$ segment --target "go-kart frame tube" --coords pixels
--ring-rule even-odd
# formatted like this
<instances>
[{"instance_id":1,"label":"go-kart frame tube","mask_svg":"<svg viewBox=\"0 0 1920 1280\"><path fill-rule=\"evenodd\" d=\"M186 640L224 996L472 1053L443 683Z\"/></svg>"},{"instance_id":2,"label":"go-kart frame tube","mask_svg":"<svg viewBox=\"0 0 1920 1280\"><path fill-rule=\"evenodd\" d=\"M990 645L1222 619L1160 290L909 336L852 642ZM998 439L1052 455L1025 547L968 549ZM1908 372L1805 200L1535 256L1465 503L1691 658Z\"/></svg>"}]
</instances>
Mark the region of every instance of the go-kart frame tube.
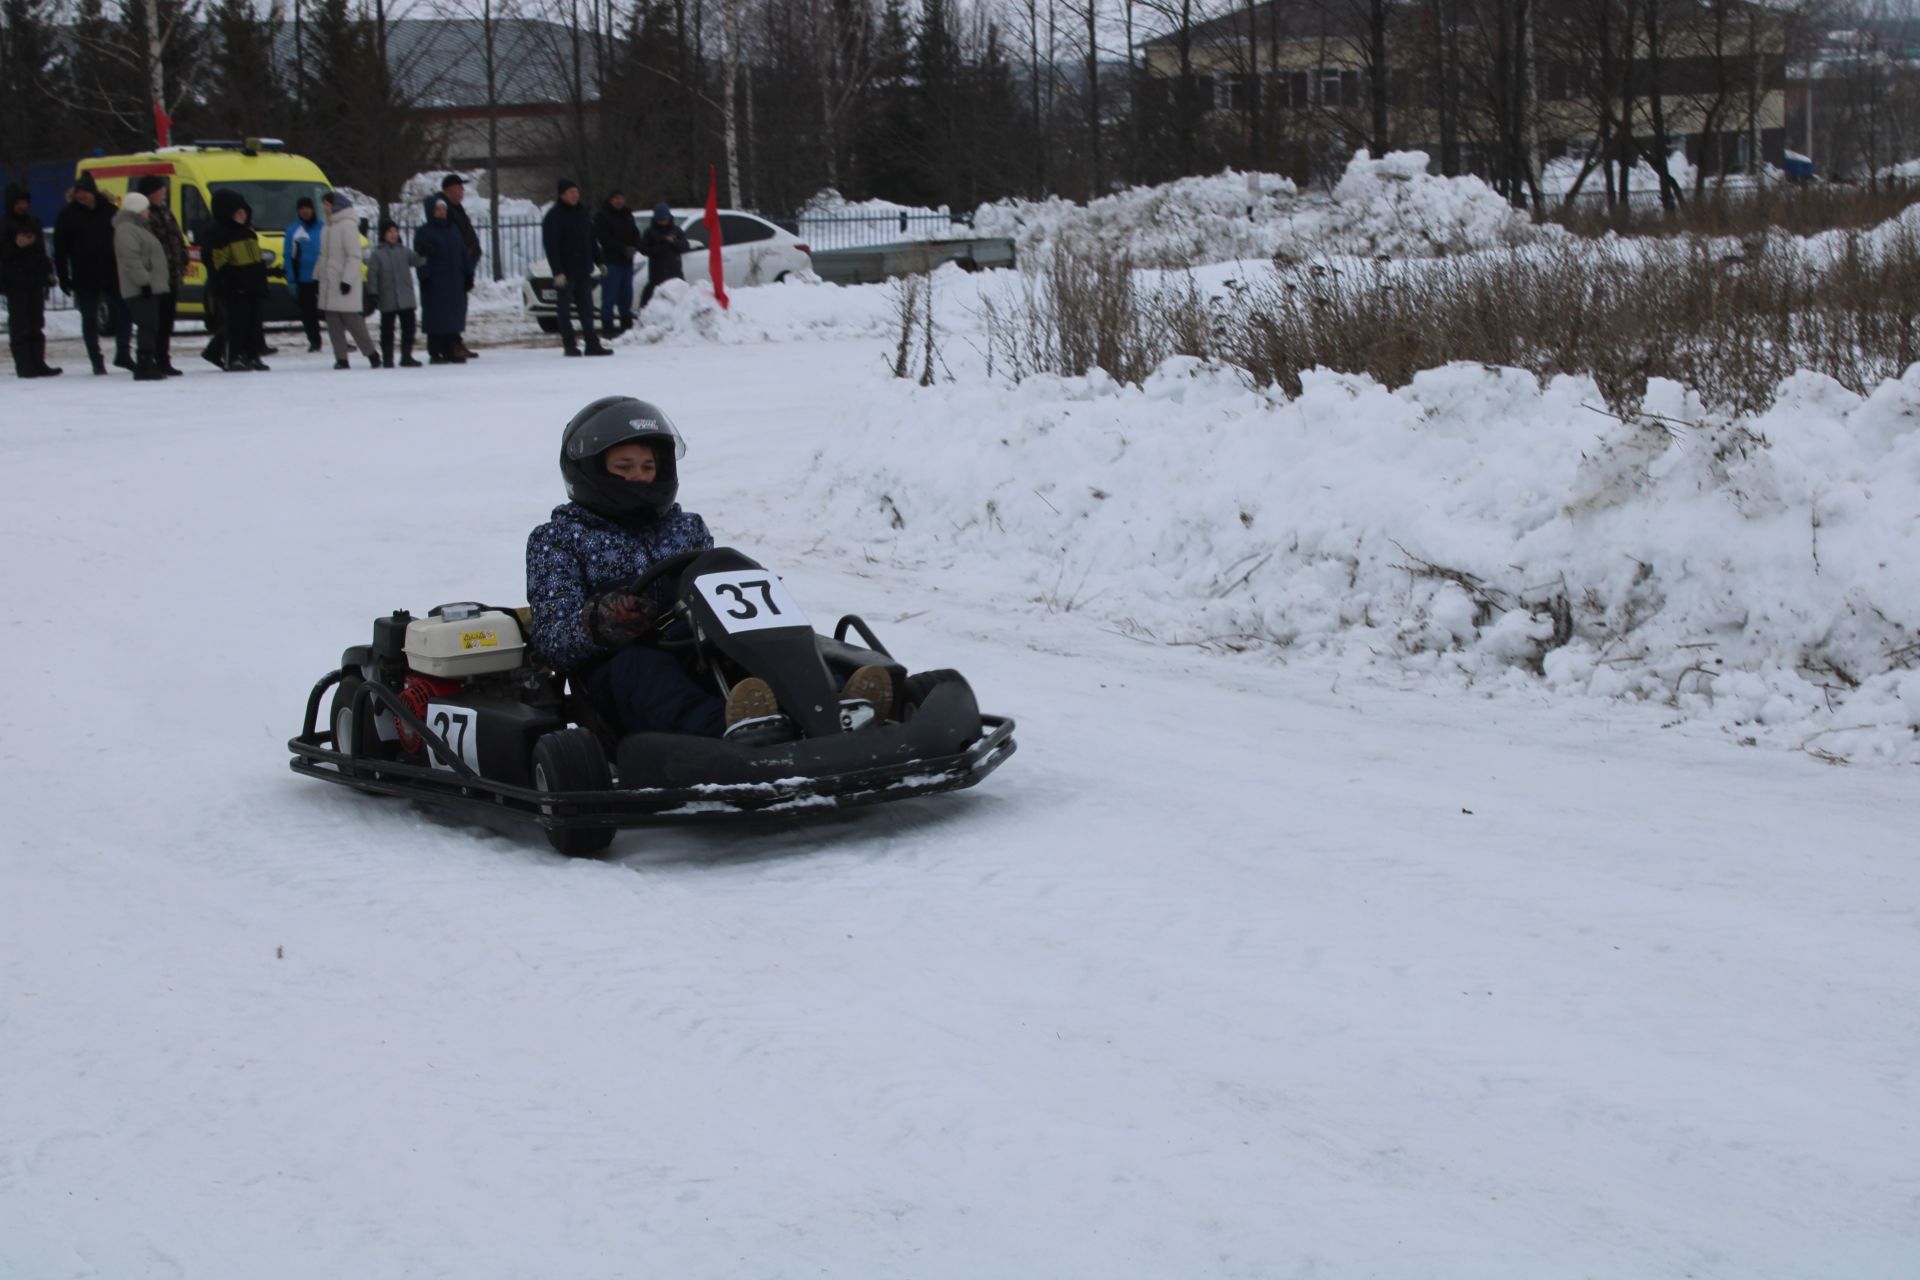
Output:
<instances>
[{"instance_id":1,"label":"go-kart frame tube","mask_svg":"<svg viewBox=\"0 0 1920 1280\"><path fill-rule=\"evenodd\" d=\"M370 724L367 713L375 701L418 737L447 769L348 755L333 739L332 727L318 729L320 701L346 672L336 669L317 682L309 696L301 734L288 742L291 770L305 776L463 811L485 821L507 813L547 828L622 827L660 821L691 821L738 815L876 803L972 787L1014 753L1012 719L982 714L983 735L961 753L802 780L794 785L760 782L599 791L550 792L486 779L473 770L450 745L378 681L362 681L351 705L353 723Z\"/></svg>"}]
</instances>

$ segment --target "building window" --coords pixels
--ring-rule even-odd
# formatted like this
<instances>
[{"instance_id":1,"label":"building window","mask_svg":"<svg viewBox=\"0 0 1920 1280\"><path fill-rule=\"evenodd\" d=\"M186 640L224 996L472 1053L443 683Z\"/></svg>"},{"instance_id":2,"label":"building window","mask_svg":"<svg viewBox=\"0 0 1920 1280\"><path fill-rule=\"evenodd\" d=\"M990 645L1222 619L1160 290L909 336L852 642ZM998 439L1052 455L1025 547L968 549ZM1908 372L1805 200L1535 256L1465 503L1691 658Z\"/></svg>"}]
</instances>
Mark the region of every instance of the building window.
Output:
<instances>
[{"instance_id":1,"label":"building window","mask_svg":"<svg viewBox=\"0 0 1920 1280\"><path fill-rule=\"evenodd\" d=\"M1358 71L1332 68L1324 68L1318 73L1320 105L1327 108L1340 108L1357 107L1362 102L1361 75Z\"/></svg>"}]
</instances>

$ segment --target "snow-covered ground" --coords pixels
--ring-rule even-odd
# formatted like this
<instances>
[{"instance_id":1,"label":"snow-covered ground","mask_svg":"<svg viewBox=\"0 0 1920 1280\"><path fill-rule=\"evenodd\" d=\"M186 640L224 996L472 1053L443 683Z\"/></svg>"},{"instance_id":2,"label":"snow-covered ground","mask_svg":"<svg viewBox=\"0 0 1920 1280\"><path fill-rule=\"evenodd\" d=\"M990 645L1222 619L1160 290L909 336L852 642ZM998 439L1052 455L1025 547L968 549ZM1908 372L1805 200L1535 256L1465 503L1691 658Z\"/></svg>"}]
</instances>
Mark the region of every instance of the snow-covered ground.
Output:
<instances>
[{"instance_id":1,"label":"snow-covered ground","mask_svg":"<svg viewBox=\"0 0 1920 1280\"><path fill-rule=\"evenodd\" d=\"M8 826L0 891L0 1277L986 1276L1907 1277L1920 1250L1913 773L1893 710L1843 769L1712 706L1614 696L1497 661L1441 583L1393 576L1397 551L1496 573L1510 554L1574 569L1674 537L1700 542L1664 585L1824 614L1854 590L1911 626L1915 411L1907 382L1862 403L1821 386L1796 389L1745 456L1677 441L1646 459L1645 485L1576 381L1536 389L1486 371L1446 370L1399 394L1331 378L1284 406L1207 369L1173 368L1145 391L1050 382L909 392L887 378L889 292L794 285L741 291L725 316L690 296L654 312L609 361L567 361L506 304L480 314L484 359L456 370L333 373L328 356L279 355L271 375L223 376L198 363L164 386L74 376L77 343L56 342L70 375L28 387L0 374L0 584L12 606L0 741ZM682 495L723 537L779 567L818 621L859 611L913 667L956 666L1019 727L1020 753L976 791L806 823L628 833L601 864L295 778L282 763L308 688L387 609L520 596L523 538L559 498L554 443L573 408L609 391L656 398L691 437ZM1354 581L1323 572L1323 619L1371 591L1374 627L1234 653L1197 643L1250 600L1298 602L1316 553L1348 538ZM970 378L979 280L942 272L936 301L948 361ZM1566 497L1611 465L1621 503L1569 528ZM1810 504L1830 585L1790 573ZM1257 542L1274 568L1211 579ZM1739 662L1803 633L1781 620ZM1425 608L1423 644L1392 629Z\"/></svg>"}]
</instances>

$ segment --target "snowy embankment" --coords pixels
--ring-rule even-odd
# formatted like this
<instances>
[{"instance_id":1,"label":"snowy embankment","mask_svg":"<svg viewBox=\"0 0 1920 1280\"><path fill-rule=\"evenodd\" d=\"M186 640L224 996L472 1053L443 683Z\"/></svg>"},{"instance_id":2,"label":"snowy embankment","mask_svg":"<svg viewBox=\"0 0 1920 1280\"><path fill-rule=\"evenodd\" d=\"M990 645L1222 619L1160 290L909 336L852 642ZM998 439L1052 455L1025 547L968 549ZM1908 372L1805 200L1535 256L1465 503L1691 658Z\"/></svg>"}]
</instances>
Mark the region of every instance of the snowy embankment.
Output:
<instances>
[{"instance_id":1,"label":"snowy embankment","mask_svg":"<svg viewBox=\"0 0 1920 1280\"><path fill-rule=\"evenodd\" d=\"M1269 174L1227 172L1125 191L1081 205L1056 198L1041 202L1007 201L981 207L974 218L977 234L1011 236L1024 261L1035 258L1057 244L1129 253L1138 265L1176 267L1254 258L1308 259L1330 255L1432 257L1527 242L1537 234L1528 219L1477 178L1443 178L1427 173L1428 157L1420 152L1393 153L1376 160L1359 151L1330 194L1300 192L1289 179Z\"/></svg>"},{"instance_id":2,"label":"snowy embankment","mask_svg":"<svg viewBox=\"0 0 1920 1280\"><path fill-rule=\"evenodd\" d=\"M864 462L819 476L811 494L833 523L899 559L942 566L987 557L1044 608L1090 612L1133 634L1163 642L1313 655L1397 678L1429 674L1478 687L1531 687L1659 703L1734 733L1853 758L1920 762L1920 365L1863 399L1813 374L1790 380L1773 411L1742 424L1707 414L1677 385L1655 382L1641 426L1608 417L1590 380L1561 377L1542 388L1524 372L1456 365L1391 392L1366 378L1310 373L1300 398L1248 388L1237 371L1176 359L1138 389L1104 378L1036 378L1018 387L946 385L874 396L832 455Z\"/></svg>"}]
</instances>

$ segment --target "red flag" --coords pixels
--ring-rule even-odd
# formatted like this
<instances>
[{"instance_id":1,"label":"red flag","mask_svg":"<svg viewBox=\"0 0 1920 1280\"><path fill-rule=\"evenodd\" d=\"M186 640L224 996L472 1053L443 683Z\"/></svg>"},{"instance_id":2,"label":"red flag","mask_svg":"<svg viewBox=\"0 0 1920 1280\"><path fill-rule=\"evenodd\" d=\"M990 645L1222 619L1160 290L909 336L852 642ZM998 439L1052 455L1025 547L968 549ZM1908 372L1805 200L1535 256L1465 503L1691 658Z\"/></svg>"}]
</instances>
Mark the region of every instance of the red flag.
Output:
<instances>
[{"instance_id":1,"label":"red flag","mask_svg":"<svg viewBox=\"0 0 1920 1280\"><path fill-rule=\"evenodd\" d=\"M722 244L717 193L717 179L714 168L710 165L710 185L703 221L708 237L710 279L716 298L723 310L730 308L724 282L724 271L722 259Z\"/></svg>"},{"instance_id":2,"label":"red flag","mask_svg":"<svg viewBox=\"0 0 1920 1280\"><path fill-rule=\"evenodd\" d=\"M154 101L153 110L157 146L163 148L169 146L170 134L173 121L167 114L160 102Z\"/></svg>"}]
</instances>

